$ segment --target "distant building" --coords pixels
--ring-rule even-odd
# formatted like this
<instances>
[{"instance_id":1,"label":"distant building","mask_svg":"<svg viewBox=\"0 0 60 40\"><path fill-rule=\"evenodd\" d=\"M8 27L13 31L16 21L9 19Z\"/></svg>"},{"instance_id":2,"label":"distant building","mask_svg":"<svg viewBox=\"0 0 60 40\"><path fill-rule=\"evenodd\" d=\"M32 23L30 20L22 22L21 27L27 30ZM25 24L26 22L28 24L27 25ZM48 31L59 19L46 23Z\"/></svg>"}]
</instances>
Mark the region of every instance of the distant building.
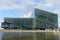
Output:
<instances>
[{"instance_id":1,"label":"distant building","mask_svg":"<svg viewBox=\"0 0 60 40\"><path fill-rule=\"evenodd\" d=\"M42 10L36 9L35 10L34 14L35 12L34 16L36 17L30 18L4 18L4 22L2 22L1 27L5 29L20 29L25 30L28 29L26 30L39 29L43 29L41 30L48 29L57 29L58 27L58 15L53 13Z\"/></svg>"}]
</instances>

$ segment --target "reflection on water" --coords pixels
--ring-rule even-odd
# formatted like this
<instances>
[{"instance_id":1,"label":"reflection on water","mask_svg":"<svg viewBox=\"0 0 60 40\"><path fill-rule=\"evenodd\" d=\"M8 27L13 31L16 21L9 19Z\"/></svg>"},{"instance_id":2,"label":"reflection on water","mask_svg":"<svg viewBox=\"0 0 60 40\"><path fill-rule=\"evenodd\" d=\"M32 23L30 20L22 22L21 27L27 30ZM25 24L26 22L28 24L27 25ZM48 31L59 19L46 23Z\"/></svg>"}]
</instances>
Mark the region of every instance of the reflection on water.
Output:
<instances>
[{"instance_id":1,"label":"reflection on water","mask_svg":"<svg viewBox=\"0 0 60 40\"><path fill-rule=\"evenodd\" d=\"M51 32L38 32L34 33L36 34L36 40L59 40L58 35Z\"/></svg>"},{"instance_id":2,"label":"reflection on water","mask_svg":"<svg viewBox=\"0 0 60 40\"><path fill-rule=\"evenodd\" d=\"M60 32L59 34L59 40L60 40Z\"/></svg>"},{"instance_id":3,"label":"reflection on water","mask_svg":"<svg viewBox=\"0 0 60 40\"><path fill-rule=\"evenodd\" d=\"M2 32L4 33L0 32L0 40L59 40L60 37L60 33L59 35L52 32L33 32L35 33L31 32Z\"/></svg>"},{"instance_id":4,"label":"reflection on water","mask_svg":"<svg viewBox=\"0 0 60 40\"><path fill-rule=\"evenodd\" d=\"M2 40L2 37L3 33L1 31L0 33L0 40Z\"/></svg>"},{"instance_id":5,"label":"reflection on water","mask_svg":"<svg viewBox=\"0 0 60 40\"><path fill-rule=\"evenodd\" d=\"M19 32L21 33L17 32L12 32L8 33L10 32L5 32L2 37L2 40L32 40L33 38L33 34L30 32Z\"/></svg>"}]
</instances>

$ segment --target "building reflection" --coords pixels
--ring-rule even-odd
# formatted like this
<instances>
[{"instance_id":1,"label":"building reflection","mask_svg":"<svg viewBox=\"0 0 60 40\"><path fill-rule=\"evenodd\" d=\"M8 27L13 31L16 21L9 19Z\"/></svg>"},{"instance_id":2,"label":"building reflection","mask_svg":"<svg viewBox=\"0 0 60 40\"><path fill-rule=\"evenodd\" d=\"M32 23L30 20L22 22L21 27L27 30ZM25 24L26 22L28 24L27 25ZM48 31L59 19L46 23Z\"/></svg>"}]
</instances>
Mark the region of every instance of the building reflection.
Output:
<instances>
[{"instance_id":1,"label":"building reflection","mask_svg":"<svg viewBox=\"0 0 60 40\"><path fill-rule=\"evenodd\" d=\"M3 32L2 40L33 40L33 34L30 32L5 32L4 34Z\"/></svg>"},{"instance_id":2,"label":"building reflection","mask_svg":"<svg viewBox=\"0 0 60 40\"><path fill-rule=\"evenodd\" d=\"M60 36L57 34L52 33L54 32L4 32L2 36L2 40L59 40L59 38Z\"/></svg>"}]
</instances>

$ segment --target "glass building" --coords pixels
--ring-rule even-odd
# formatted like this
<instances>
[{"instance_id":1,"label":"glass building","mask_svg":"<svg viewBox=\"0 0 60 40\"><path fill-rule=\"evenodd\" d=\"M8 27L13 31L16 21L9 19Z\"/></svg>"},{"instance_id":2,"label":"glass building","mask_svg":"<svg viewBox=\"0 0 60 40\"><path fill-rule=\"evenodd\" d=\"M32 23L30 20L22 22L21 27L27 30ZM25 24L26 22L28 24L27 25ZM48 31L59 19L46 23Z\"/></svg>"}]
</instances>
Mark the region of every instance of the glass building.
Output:
<instances>
[{"instance_id":1,"label":"glass building","mask_svg":"<svg viewBox=\"0 0 60 40\"><path fill-rule=\"evenodd\" d=\"M1 27L5 29L25 29L23 30L27 29L31 30L32 29L44 29L42 30L47 29L57 29L58 27L58 15L53 13L49 12L43 10L35 9L34 14L34 18L4 18L4 22L2 22Z\"/></svg>"},{"instance_id":2,"label":"glass building","mask_svg":"<svg viewBox=\"0 0 60 40\"><path fill-rule=\"evenodd\" d=\"M58 27L58 15L53 13L49 12L43 10L35 9L35 15L36 25L36 29L57 29Z\"/></svg>"},{"instance_id":3,"label":"glass building","mask_svg":"<svg viewBox=\"0 0 60 40\"><path fill-rule=\"evenodd\" d=\"M4 22L2 22L2 28L7 29L24 29L22 30L26 29L30 29L29 30L33 29L33 18L4 18ZM6 27L6 25L7 25L7 26Z\"/></svg>"}]
</instances>

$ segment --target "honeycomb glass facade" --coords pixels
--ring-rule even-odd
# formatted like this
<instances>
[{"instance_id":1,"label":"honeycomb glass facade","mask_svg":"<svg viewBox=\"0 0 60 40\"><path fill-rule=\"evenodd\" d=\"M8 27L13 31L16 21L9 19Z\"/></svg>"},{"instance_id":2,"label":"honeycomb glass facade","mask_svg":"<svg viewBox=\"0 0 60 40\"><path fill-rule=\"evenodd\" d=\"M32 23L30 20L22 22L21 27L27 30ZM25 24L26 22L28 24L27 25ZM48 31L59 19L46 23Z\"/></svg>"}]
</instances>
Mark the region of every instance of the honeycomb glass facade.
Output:
<instances>
[{"instance_id":1,"label":"honeycomb glass facade","mask_svg":"<svg viewBox=\"0 0 60 40\"><path fill-rule=\"evenodd\" d=\"M57 29L58 27L58 18L57 14L52 13L45 11L37 9L35 9L35 14L36 24L36 28L43 29Z\"/></svg>"},{"instance_id":2,"label":"honeycomb glass facade","mask_svg":"<svg viewBox=\"0 0 60 40\"><path fill-rule=\"evenodd\" d=\"M10 28L8 29L15 29L15 27L16 25L16 29L33 29L33 19L35 18L4 18L4 22L6 23L3 24L7 23L7 26L9 22L10 24L10 26L6 29ZM3 28L5 28L4 26ZM11 24L12 24L12 25L11 26Z\"/></svg>"}]
</instances>

